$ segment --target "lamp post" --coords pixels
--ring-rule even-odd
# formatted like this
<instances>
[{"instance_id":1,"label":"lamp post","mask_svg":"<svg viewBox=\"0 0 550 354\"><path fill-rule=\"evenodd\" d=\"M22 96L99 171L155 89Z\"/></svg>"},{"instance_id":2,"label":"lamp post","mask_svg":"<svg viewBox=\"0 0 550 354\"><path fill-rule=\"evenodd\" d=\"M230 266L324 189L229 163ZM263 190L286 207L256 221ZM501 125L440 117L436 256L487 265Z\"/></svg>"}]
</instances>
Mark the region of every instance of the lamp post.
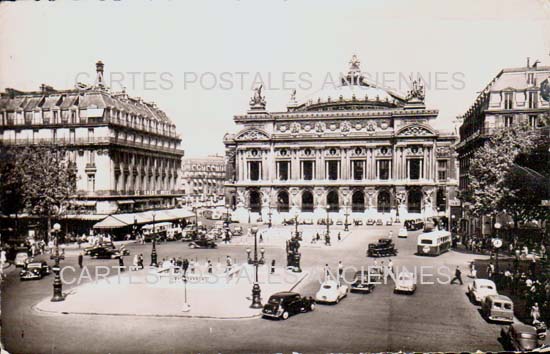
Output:
<instances>
[{"instance_id":1,"label":"lamp post","mask_svg":"<svg viewBox=\"0 0 550 354\"><path fill-rule=\"evenodd\" d=\"M151 260L151 264L149 264L153 267L158 267L157 259L156 244L155 224L155 214L153 211L152 215L153 219L153 234L152 245Z\"/></svg>"},{"instance_id":2,"label":"lamp post","mask_svg":"<svg viewBox=\"0 0 550 354\"><path fill-rule=\"evenodd\" d=\"M53 230L55 235L55 253L54 257L55 263L53 269L55 276L53 284L53 296L51 300L53 302L57 302L64 301L64 297L62 291L62 284L60 276L60 267L59 260L60 262L59 247L59 232L61 227L59 223L55 223L53 226Z\"/></svg>"},{"instance_id":3,"label":"lamp post","mask_svg":"<svg viewBox=\"0 0 550 354\"><path fill-rule=\"evenodd\" d=\"M182 279L184 283L184 303L183 307L182 312L189 312L190 310L190 305L187 300L187 278L186 274L183 274Z\"/></svg>"},{"instance_id":4,"label":"lamp post","mask_svg":"<svg viewBox=\"0 0 550 354\"><path fill-rule=\"evenodd\" d=\"M261 291L260 287L258 283L258 269L260 262L264 257L264 252L263 247L261 251L262 253L262 258L260 261L258 258L257 240L257 236L258 228L255 226L251 228L251 231L254 236L254 256L252 260L250 257L250 249L247 249L248 258L250 259L247 261L255 267L255 281L253 285L252 292L252 302L249 308L256 308L254 309L262 308L261 299L260 294L261 296Z\"/></svg>"},{"instance_id":5,"label":"lamp post","mask_svg":"<svg viewBox=\"0 0 550 354\"><path fill-rule=\"evenodd\" d=\"M268 228L271 228L272 226L272 210L271 206L270 206L268 214L269 219L268 222Z\"/></svg>"},{"instance_id":6,"label":"lamp post","mask_svg":"<svg viewBox=\"0 0 550 354\"><path fill-rule=\"evenodd\" d=\"M226 242L229 242L229 220L230 222L229 213L229 204L227 204L226 207L226 215L224 228L225 230L225 238Z\"/></svg>"},{"instance_id":7,"label":"lamp post","mask_svg":"<svg viewBox=\"0 0 550 354\"><path fill-rule=\"evenodd\" d=\"M348 216L350 215L349 213L349 209L346 205L345 219L344 226L344 231L349 231Z\"/></svg>"},{"instance_id":8,"label":"lamp post","mask_svg":"<svg viewBox=\"0 0 550 354\"><path fill-rule=\"evenodd\" d=\"M296 213L294 218L295 228L295 236L297 239L299 235L298 232L298 213Z\"/></svg>"},{"instance_id":9,"label":"lamp post","mask_svg":"<svg viewBox=\"0 0 550 354\"><path fill-rule=\"evenodd\" d=\"M495 271L497 275L499 272L499 261L498 257L499 249L502 245L502 240L498 237L499 235L499 229L500 229L502 225L498 222L494 223L494 227L496 231L496 237L493 241L493 246L495 249Z\"/></svg>"},{"instance_id":10,"label":"lamp post","mask_svg":"<svg viewBox=\"0 0 550 354\"><path fill-rule=\"evenodd\" d=\"M327 236L331 235L330 234L330 223L329 212L329 208L330 208L328 204L326 208L327 214L326 220L327 230Z\"/></svg>"}]
</instances>

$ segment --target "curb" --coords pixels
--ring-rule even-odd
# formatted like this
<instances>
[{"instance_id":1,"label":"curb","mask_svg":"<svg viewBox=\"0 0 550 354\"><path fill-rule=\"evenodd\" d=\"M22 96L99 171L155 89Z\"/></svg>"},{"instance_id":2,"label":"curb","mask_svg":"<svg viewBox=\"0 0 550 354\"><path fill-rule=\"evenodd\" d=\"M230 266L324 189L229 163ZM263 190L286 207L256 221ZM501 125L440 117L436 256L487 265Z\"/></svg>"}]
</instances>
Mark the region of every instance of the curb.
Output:
<instances>
[{"instance_id":1,"label":"curb","mask_svg":"<svg viewBox=\"0 0 550 354\"><path fill-rule=\"evenodd\" d=\"M38 313L48 315L69 315L92 316L102 316L125 317L155 318L185 318L196 319L219 320L248 320L262 317L261 311L257 314L242 316L232 316L226 317L203 315L177 314L150 314L128 313L112 313L106 312L106 313L71 311L72 312L60 311L62 312L57 311L45 310L38 307L39 304L49 299L48 297L30 307L32 310ZM297 286L301 284L303 280L309 276L310 272L303 272L301 277L288 291L293 291Z\"/></svg>"}]
</instances>

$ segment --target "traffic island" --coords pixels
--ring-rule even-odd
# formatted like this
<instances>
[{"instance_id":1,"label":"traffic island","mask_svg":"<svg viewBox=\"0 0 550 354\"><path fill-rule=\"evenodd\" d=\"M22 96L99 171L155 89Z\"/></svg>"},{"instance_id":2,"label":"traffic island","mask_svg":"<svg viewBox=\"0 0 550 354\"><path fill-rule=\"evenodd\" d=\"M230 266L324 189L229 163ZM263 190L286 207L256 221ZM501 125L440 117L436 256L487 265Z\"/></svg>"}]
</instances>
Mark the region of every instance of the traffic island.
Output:
<instances>
[{"instance_id":1,"label":"traffic island","mask_svg":"<svg viewBox=\"0 0 550 354\"><path fill-rule=\"evenodd\" d=\"M239 319L260 317L261 309L250 308L252 301L252 290L255 278L255 268L249 265L236 267L231 271L216 274L200 273L188 273L184 279L181 274L165 270L160 272L156 269L130 271L97 280L75 287L65 294L65 302L50 302L50 296L34 306L35 311L45 314L64 314L165 317L183 317L221 319ZM294 290L309 274L308 272L296 273L278 267L272 275L268 266L260 266L258 270L258 281L261 291L261 300L264 304L272 293Z\"/></svg>"}]
</instances>

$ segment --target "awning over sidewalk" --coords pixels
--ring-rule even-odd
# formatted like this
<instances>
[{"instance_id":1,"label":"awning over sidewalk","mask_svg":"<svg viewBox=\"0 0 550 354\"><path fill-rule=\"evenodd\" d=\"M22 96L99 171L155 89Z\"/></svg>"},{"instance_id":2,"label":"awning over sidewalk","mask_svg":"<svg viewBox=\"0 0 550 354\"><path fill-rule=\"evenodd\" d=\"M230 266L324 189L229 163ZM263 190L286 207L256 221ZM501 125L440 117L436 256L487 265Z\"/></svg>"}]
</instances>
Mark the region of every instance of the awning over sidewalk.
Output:
<instances>
[{"instance_id":1,"label":"awning over sidewalk","mask_svg":"<svg viewBox=\"0 0 550 354\"><path fill-rule=\"evenodd\" d=\"M175 220L190 217L194 217L194 213L185 209L176 208L174 209L158 210L135 213L113 214L108 216L103 220L97 223L92 227L95 229L107 229L120 228L132 225L135 223L141 225L151 223L154 221L159 222Z\"/></svg>"}]
</instances>

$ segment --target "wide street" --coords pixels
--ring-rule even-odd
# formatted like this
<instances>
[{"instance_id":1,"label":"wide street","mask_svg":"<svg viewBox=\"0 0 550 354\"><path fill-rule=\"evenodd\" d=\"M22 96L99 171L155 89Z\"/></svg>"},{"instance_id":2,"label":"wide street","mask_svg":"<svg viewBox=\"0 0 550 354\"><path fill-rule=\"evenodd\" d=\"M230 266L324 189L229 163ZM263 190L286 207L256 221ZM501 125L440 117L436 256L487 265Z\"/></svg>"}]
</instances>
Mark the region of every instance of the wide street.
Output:
<instances>
[{"instance_id":1,"label":"wide street","mask_svg":"<svg viewBox=\"0 0 550 354\"><path fill-rule=\"evenodd\" d=\"M9 353L150 353L205 352L283 352L436 351L488 351L503 350L498 340L500 326L488 323L480 317L477 307L471 304L465 294L467 282L467 265L473 256L452 251L435 258L427 258L414 255L417 232L409 233L409 239L397 239L398 226L351 226L351 234L338 243L333 236L333 247L302 245L302 267L311 273L296 289L300 294L313 296L319 287L319 275L326 262L336 272L338 260L342 260L345 266L361 267L373 264L373 259L364 257L368 243L386 235L391 228L400 254L392 259L396 267L447 266L452 271L457 264L463 269L464 286L438 284L435 278L429 279L436 283L420 285L413 296L393 294L393 282L377 286L372 294L351 294L337 305L318 305L314 312L294 316L285 322L258 318L234 320L223 320L174 317L50 314L36 311L34 306L52 293L53 275L37 281L21 282L13 266L2 288L2 340ZM175 256L195 258L200 262L210 259L215 263L229 255L238 262L246 261L246 245L221 245L215 250L192 250L184 242L172 242L158 245L159 259ZM281 246L265 245L267 260L275 259L278 265L285 264L285 249ZM151 244L139 245L131 243L127 246L132 256L126 258L127 266L135 252L143 253L148 265ZM85 266L118 265L116 260L91 260L85 256ZM77 266L76 252L70 252L62 265ZM292 227L288 226L282 237L287 238ZM189 293L189 302L193 307L193 294ZM66 285L63 292L70 292L71 286ZM264 302L270 294L262 294ZM174 313L181 313L180 309L174 309ZM121 303L132 299L120 299Z\"/></svg>"}]
</instances>

